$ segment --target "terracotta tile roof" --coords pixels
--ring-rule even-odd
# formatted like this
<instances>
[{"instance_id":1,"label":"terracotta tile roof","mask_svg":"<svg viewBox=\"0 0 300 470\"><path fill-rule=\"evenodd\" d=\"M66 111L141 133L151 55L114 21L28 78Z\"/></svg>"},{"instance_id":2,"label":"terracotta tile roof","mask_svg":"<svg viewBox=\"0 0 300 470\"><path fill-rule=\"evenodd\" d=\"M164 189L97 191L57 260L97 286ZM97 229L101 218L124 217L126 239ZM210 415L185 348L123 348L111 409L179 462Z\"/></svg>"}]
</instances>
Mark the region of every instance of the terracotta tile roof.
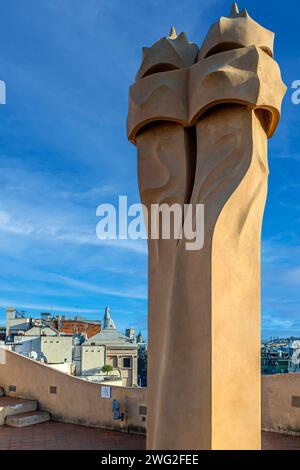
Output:
<instances>
[{"instance_id":1,"label":"terracotta tile roof","mask_svg":"<svg viewBox=\"0 0 300 470\"><path fill-rule=\"evenodd\" d=\"M55 327L57 328L59 332L67 334L75 334L86 333L87 337L88 338L89 338L97 334L101 331L101 327L100 324L82 321L70 320L60 320L59 325L57 321Z\"/></svg>"}]
</instances>

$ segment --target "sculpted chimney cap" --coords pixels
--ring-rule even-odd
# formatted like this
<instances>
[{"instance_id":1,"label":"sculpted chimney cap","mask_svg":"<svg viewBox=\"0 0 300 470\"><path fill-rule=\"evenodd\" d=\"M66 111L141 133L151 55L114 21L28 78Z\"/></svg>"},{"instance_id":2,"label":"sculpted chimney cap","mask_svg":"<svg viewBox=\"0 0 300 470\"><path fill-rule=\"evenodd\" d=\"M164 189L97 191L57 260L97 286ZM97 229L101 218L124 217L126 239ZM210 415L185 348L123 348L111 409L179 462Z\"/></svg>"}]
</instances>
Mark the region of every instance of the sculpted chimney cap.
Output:
<instances>
[{"instance_id":1,"label":"sculpted chimney cap","mask_svg":"<svg viewBox=\"0 0 300 470\"><path fill-rule=\"evenodd\" d=\"M155 73L179 69L188 67L192 65L196 62L198 51L198 46L195 44L188 41L185 33L183 32L177 36L176 29L172 26L169 36L161 38L150 47L143 47L142 52L142 64L136 76L136 80Z\"/></svg>"},{"instance_id":2,"label":"sculpted chimney cap","mask_svg":"<svg viewBox=\"0 0 300 470\"><path fill-rule=\"evenodd\" d=\"M244 8L240 13L236 3L234 3L230 12L229 17L221 17L218 22L212 25L200 49L198 59L199 60L211 55L228 50L242 47L255 46L259 47L272 57L273 55L274 33L263 27L251 18L247 11Z\"/></svg>"}]
</instances>

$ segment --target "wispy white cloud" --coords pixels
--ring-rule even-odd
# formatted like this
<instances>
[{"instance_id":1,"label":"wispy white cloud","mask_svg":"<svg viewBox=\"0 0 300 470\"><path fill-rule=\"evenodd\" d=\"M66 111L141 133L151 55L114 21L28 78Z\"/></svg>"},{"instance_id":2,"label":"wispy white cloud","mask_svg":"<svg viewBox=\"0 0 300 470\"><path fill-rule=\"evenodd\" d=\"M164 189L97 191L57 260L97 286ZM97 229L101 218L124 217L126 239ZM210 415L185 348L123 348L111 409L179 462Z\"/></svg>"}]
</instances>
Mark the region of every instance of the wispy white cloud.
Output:
<instances>
[{"instance_id":1,"label":"wispy white cloud","mask_svg":"<svg viewBox=\"0 0 300 470\"><path fill-rule=\"evenodd\" d=\"M48 312L52 310L53 312L58 313L81 314L98 314L100 313L98 309L85 308L81 308L63 305L49 304L35 303L30 303L15 301L15 298L6 299L0 298L0 307L5 308L8 306L11 306L21 310L28 310L28 311L32 310Z\"/></svg>"},{"instance_id":2,"label":"wispy white cloud","mask_svg":"<svg viewBox=\"0 0 300 470\"><path fill-rule=\"evenodd\" d=\"M97 284L94 284L87 282L70 278L65 276L60 276L56 276L57 281L69 286L86 291L95 293L124 298L129 298L145 300L147 299L147 290L140 285L135 287L135 289L127 288L117 289L109 288L101 286L101 283Z\"/></svg>"},{"instance_id":3,"label":"wispy white cloud","mask_svg":"<svg viewBox=\"0 0 300 470\"><path fill-rule=\"evenodd\" d=\"M291 160L300 161L300 154L298 153L293 154L279 153L275 153L272 157L275 159L280 159Z\"/></svg>"}]
</instances>

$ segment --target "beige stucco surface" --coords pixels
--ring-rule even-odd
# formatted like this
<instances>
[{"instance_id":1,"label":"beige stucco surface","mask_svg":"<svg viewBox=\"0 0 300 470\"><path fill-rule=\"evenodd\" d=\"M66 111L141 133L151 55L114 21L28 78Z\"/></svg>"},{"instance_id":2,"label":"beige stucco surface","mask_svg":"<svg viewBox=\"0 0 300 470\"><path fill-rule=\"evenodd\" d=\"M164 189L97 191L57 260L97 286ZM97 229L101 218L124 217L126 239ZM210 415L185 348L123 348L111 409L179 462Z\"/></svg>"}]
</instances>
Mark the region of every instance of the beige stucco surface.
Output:
<instances>
[{"instance_id":1,"label":"beige stucco surface","mask_svg":"<svg viewBox=\"0 0 300 470\"><path fill-rule=\"evenodd\" d=\"M117 387L111 386L111 399L105 399L100 396L101 385L88 382L64 373L10 351L5 351L5 364L0 364L0 386L4 387L6 395L30 399L38 400L40 409L49 411L55 420L71 423L141 433L145 433L145 423L139 413L139 405L146 405L146 388ZM113 420L112 403L113 398L119 401L121 412L126 413L124 422ZM57 387L57 394L50 394L50 386ZM9 392L9 385L16 385L16 392Z\"/></svg>"}]
</instances>

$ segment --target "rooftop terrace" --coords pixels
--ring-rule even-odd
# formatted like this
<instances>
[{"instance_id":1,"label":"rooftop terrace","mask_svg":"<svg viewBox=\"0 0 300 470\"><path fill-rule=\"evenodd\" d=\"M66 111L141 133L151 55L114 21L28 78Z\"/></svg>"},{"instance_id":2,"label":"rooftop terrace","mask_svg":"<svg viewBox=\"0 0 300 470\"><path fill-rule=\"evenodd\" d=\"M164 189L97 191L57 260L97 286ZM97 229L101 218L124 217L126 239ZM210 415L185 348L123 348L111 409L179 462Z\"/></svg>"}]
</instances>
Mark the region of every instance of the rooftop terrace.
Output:
<instances>
[{"instance_id":1,"label":"rooftop terrace","mask_svg":"<svg viewBox=\"0 0 300 470\"><path fill-rule=\"evenodd\" d=\"M0 427L0 450L144 450L146 443L145 437L126 433L70 424L61 423L52 421L25 428L14 428L7 426ZM300 450L300 436L293 436L269 432L262 432L262 450Z\"/></svg>"},{"instance_id":2,"label":"rooftop terrace","mask_svg":"<svg viewBox=\"0 0 300 470\"><path fill-rule=\"evenodd\" d=\"M50 421L50 422L39 424L33 426L21 428L16 428L5 426L0 426L0 450L134 450L145 449L145 437L137 435L71 424Z\"/></svg>"},{"instance_id":3,"label":"rooftop terrace","mask_svg":"<svg viewBox=\"0 0 300 470\"><path fill-rule=\"evenodd\" d=\"M0 449L51 449L136 450L145 448L147 390L143 388L110 386L110 396L103 396L101 385L85 381L68 375L10 351L6 351L0 348L5 354L0 357L0 385L10 399L36 400L39 410L50 413L52 421L23 428L0 426ZM280 374L262 377L262 449L275 450L279 449L300 450L300 374ZM124 420L115 420L112 411L112 402L114 398L120 403L120 412L124 414Z\"/></svg>"}]
</instances>

